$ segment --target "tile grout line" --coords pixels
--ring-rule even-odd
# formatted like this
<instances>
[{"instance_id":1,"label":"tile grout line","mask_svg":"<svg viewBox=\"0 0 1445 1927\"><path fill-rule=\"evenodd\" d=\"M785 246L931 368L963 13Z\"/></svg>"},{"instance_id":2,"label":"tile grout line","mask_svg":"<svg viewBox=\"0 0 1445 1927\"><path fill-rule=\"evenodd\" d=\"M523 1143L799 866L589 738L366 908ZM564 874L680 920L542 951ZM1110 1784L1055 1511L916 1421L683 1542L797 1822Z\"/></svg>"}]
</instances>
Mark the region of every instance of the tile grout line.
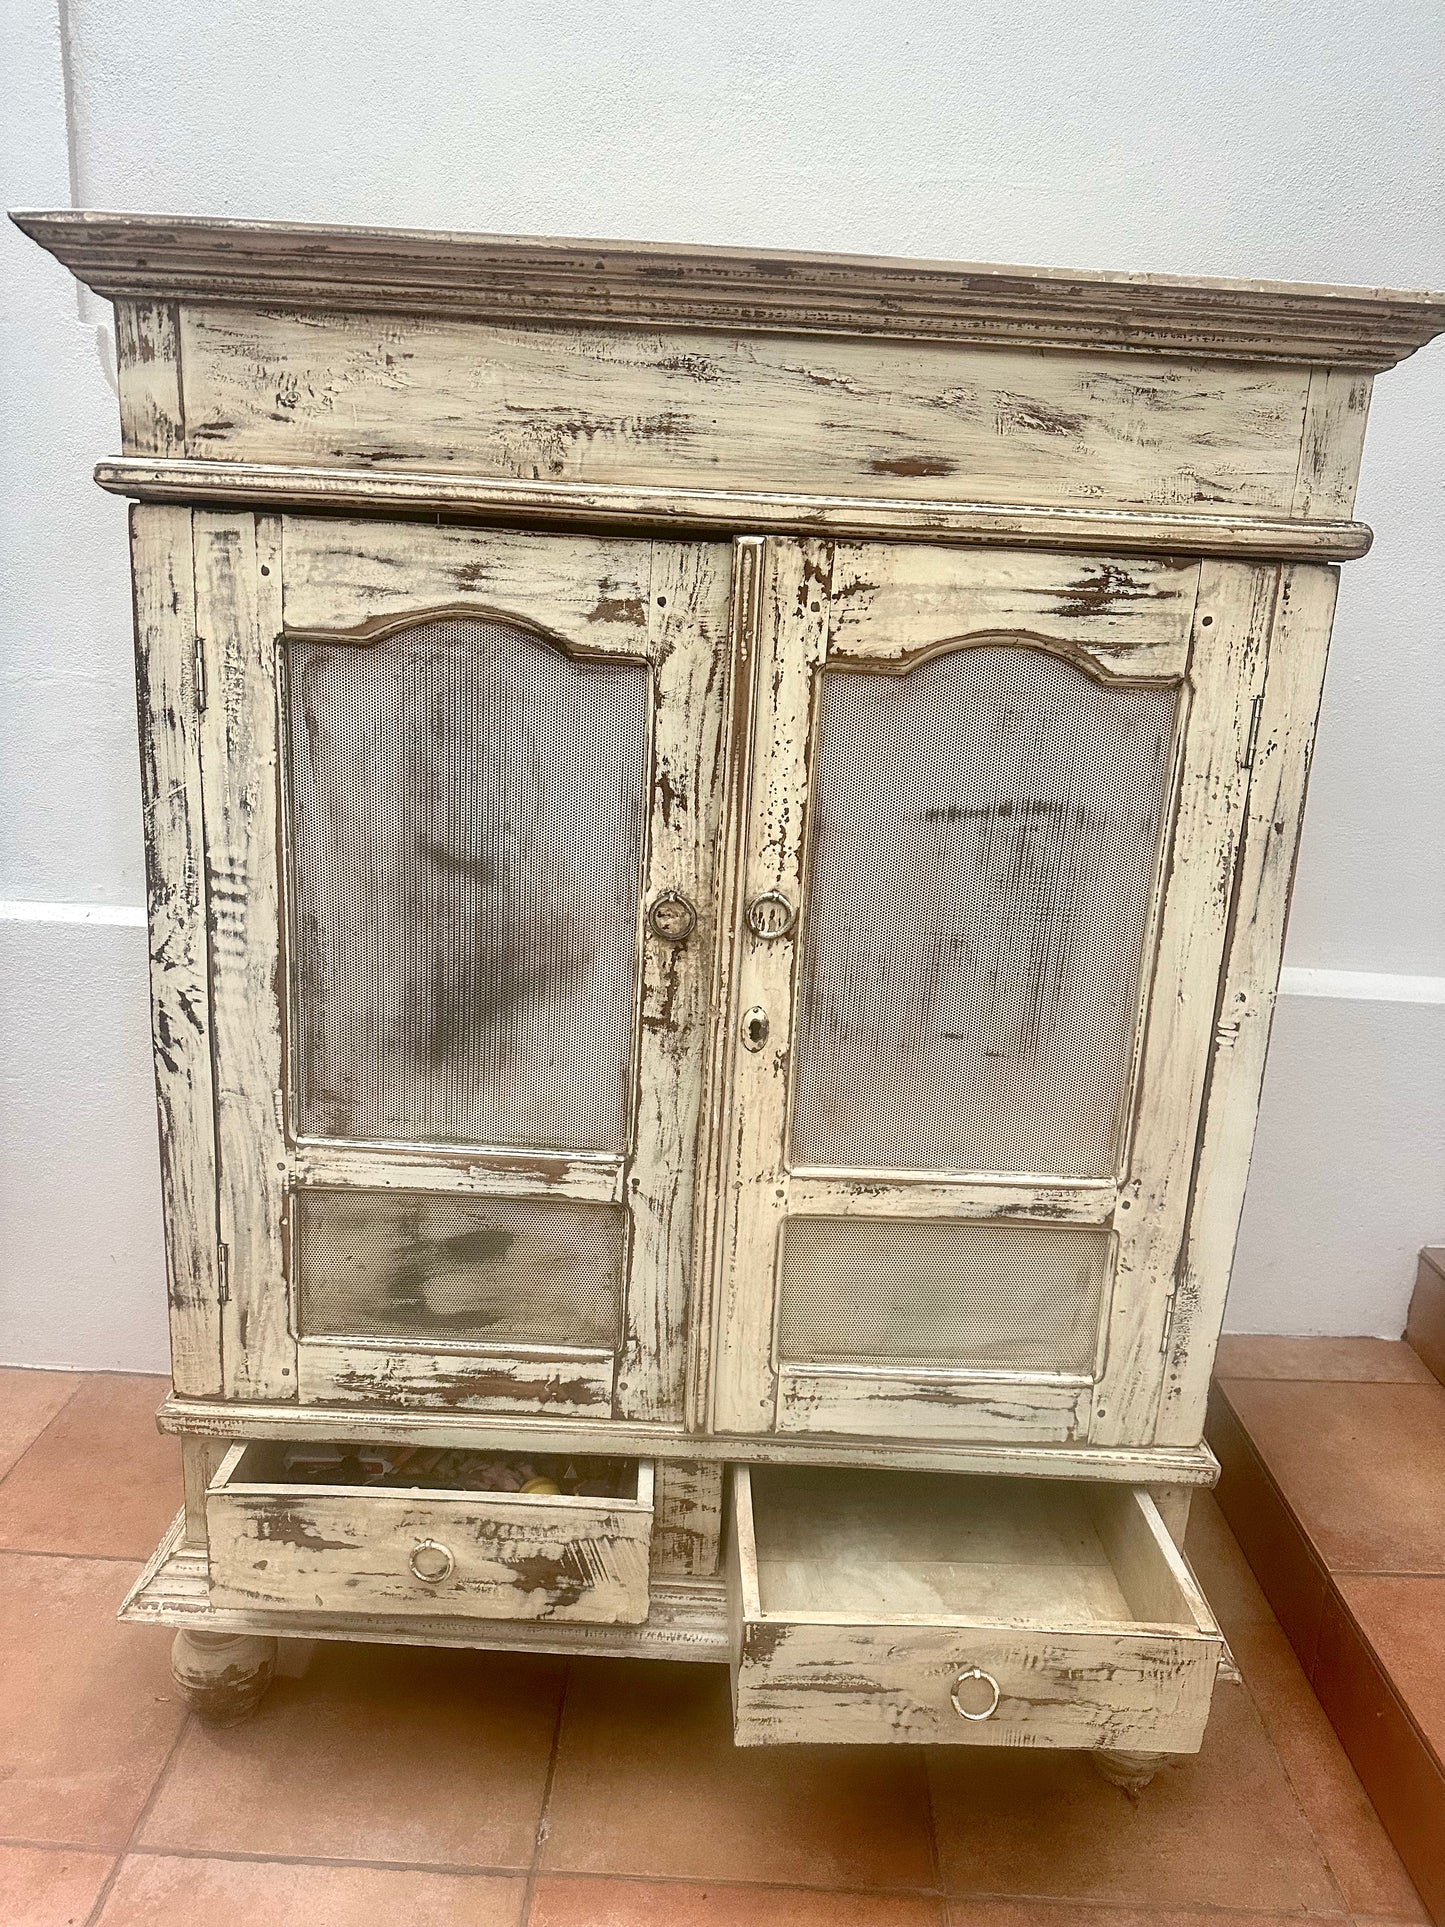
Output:
<instances>
[{"instance_id":1,"label":"tile grout line","mask_svg":"<svg viewBox=\"0 0 1445 1927\"><path fill-rule=\"evenodd\" d=\"M951 1911L944 1886L941 1869L941 1851L938 1840L932 1778L932 1762L926 1752L921 1762L924 1791L924 1815L929 1849L930 1867L934 1886L940 1896L945 1924Z\"/></svg>"},{"instance_id":2,"label":"tile grout line","mask_svg":"<svg viewBox=\"0 0 1445 1927\"><path fill-rule=\"evenodd\" d=\"M565 1661L538 1819L535 1831L532 1859L526 1878L521 1909L518 1918L518 1927L529 1927L532 1913L543 1845L547 1835L547 1826L560 1749L566 1703L571 1682L572 1661Z\"/></svg>"},{"instance_id":3,"label":"tile grout line","mask_svg":"<svg viewBox=\"0 0 1445 1927\"><path fill-rule=\"evenodd\" d=\"M1231 1398L1223 1381L1215 1381L1221 1400L1238 1432L1247 1462L1267 1497L1271 1495L1281 1515L1295 1530L1307 1564L1318 1576L1321 1589L1320 1623L1316 1629L1310 1659L1306 1660L1280 1619L1274 1602L1256 1573L1255 1580L1275 1622L1300 1666L1308 1689L1319 1704L1386 1837L1400 1859L1407 1880L1414 1886L1414 1873L1404 1862L1392 1835L1383 1822L1356 1763L1321 1699L1313 1676L1318 1663L1325 1619L1332 1603L1358 1627L1321 1549L1283 1488ZM1343 1895L1343 1888L1325 1849L1320 1843L1289 1768L1275 1743L1267 1720L1246 1679L1245 1686L1285 1776L1290 1791L1301 1811L1311 1839L1315 1842L1331 1883ZM1236 1529L1222 1503L1218 1509L1232 1534ZM1363 1641L1378 1672L1383 1671L1367 1639ZM1403 1705L1391 1681L1385 1680L1386 1689ZM1413 1727L1408 1708L1403 1708L1407 1719ZM1254 1571L1246 1551L1245 1562Z\"/></svg>"},{"instance_id":4,"label":"tile grout line","mask_svg":"<svg viewBox=\"0 0 1445 1927\"><path fill-rule=\"evenodd\" d=\"M585 1870L553 1869L547 1877L560 1881L588 1881L598 1884L681 1886L709 1889L736 1887L758 1892L804 1893L821 1896L843 1896L882 1900L901 1898L941 1901L946 1910L952 1904L1064 1909L1116 1917L1121 1910L1136 1914L1153 1905L1105 1896L1077 1896L996 1891L956 1893L909 1886L820 1885L803 1881L763 1881L689 1874L598 1873ZM1183 1911L1189 1920L1248 1923L1264 1920L1272 1924L1281 1918L1276 1908L1224 1907L1208 1901L1194 1901ZM1302 1924L1321 1923L1323 1927L1348 1927L1357 1918L1347 1906L1340 1911L1297 1916ZM1372 1927L1422 1927L1415 1918L1366 1915Z\"/></svg>"},{"instance_id":5,"label":"tile grout line","mask_svg":"<svg viewBox=\"0 0 1445 1927\"><path fill-rule=\"evenodd\" d=\"M137 1571L151 1554L110 1554L49 1548L6 1546L0 1543L0 1558L13 1556L77 1561L82 1562L120 1564Z\"/></svg>"},{"instance_id":6,"label":"tile grout line","mask_svg":"<svg viewBox=\"0 0 1445 1927\"><path fill-rule=\"evenodd\" d=\"M1344 1920L1353 1920L1353 1913L1341 1878L1337 1874L1327 1847L1312 1819L1293 1771L1276 1742L1272 1724L1241 1667L1242 1683L1286 1784L1289 1794L1329 1884L1341 1901ZM1313 1687L1306 1675L1306 1685L1312 1693Z\"/></svg>"},{"instance_id":7,"label":"tile grout line","mask_svg":"<svg viewBox=\"0 0 1445 1927\"><path fill-rule=\"evenodd\" d=\"M85 1921L84 1927L97 1927L121 1869L138 1842L138 1837L173 1769L183 1743L196 1716L187 1711L184 1715L174 1740L149 1790L125 1843L117 1854L111 1869L102 1884L92 1908Z\"/></svg>"},{"instance_id":8,"label":"tile grout line","mask_svg":"<svg viewBox=\"0 0 1445 1927\"><path fill-rule=\"evenodd\" d=\"M721 1880L711 1875L627 1873L601 1873L575 1869L553 1869L549 1879L641 1886L736 1887L759 1892L803 1893L876 1899L913 1898L995 1905L1024 1903L1041 1909L1062 1908L1103 1913L1119 1911L1118 1898L991 1891L951 1895L926 1888L899 1886L824 1885L795 1880L758 1881L730 1876ZM398 1873L419 1873L466 1880L476 1878L517 1879L517 1867L252 1853L234 1849L183 1848L130 1842L119 1851L92 1844L0 1836L0 1845L40 1851L103 1854L114 1851L118 1861L136 1853L148 1858L298 1867L359 1869ZM1276 1910L1221 1906L1197 1900L1187 1910L1191 1916L1225 1923L1258 1921L1262 1916L1274 1922ZM1306 1920L1346 1927L1355 1920L1367 1920L1371 1927L1419 1927L1416 1917L1351 1914L1347 1907L1343 1912L1300 1916ZM92 1913L84 1927L97 1927Z\"/></svg>"},{"instance_id":9,"label":"tile grout line","mask_svg":"<svg viewBox=\"0 0 1445 1927\"><path fill-rule=\"evenodd\" d=\"M76 1373L74 1386L58 1408L25 1445L12 1463L0 1475L0 1489L70 1407L82 1388L90 1381L91 1373Z\"/></svg>"},{"instance_id":10,"label":"tile grout line","mask_svg":"<svg viewBox=\"0 0 1445 1927\"><path fill-rule=\"evenodd\" d=\"M1283 1777L1290 1797L1331 1889L1343 1904L1346 1920L1354 1918L1342 1879L1337 1874L1328 1850L1313 1822L1294 1774L1276 1742L1271 1723L1241 1666L1242 1684ZM1260 1456L1254 1442L1221 1384L1220 1392L1242 1436L1245 1447L1262 1478L1273 1486L1281 1507L1291 1519L1295 1516ZM1306 1667L1261 1584L1260 1592L1290 1651L1294 1652L1310 1693L1315 1692L1311 1668ZM1218 1511L1232 1535L1234 1527L1221 1504ZM1301 1527L1301 1536L1307 1551L1313 1551L1307 1536Z\"/></svg>"}]
</instances>

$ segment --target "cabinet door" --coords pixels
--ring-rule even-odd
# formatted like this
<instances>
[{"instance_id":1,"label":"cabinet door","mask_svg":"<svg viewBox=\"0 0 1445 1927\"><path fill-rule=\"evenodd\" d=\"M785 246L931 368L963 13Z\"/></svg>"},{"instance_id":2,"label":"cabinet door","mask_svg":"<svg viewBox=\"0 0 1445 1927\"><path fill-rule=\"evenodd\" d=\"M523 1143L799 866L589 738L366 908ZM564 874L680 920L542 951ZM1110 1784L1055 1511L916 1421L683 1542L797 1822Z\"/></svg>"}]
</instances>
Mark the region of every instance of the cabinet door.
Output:
<instances>
[{"instance_id":1,"label":"cabinet door","mask_svg":"<svg viewBox=\"0 0 1445 1927\"><path fill-rule=\"evenodd\" d=\"M1178 1261L1276 573L1271 569L904 546L759 544L750 768L735 808L738 882L727 1035L719 1052L722 1115L715 1164L725 1189L712 1252L719 1302L713 1421L720 1431L1141 1442L1151 1436L1168 1304Z\"/></svg>"},{"instance_id":2,"label":"cabinet door","mask_svg":"<svg viewBox=\"0 0 1445 1927\"><path fill-rule=\"evenodd\" d=\"M727 546L212 513L196 516L198 604L209 686L203 738L219 1128L220 1234L229 1268L222 1343L227 1392L240 1395L644 1420L680 1417L701 1058L710 962L730 564Z\"/></svg>"}]
</instances>

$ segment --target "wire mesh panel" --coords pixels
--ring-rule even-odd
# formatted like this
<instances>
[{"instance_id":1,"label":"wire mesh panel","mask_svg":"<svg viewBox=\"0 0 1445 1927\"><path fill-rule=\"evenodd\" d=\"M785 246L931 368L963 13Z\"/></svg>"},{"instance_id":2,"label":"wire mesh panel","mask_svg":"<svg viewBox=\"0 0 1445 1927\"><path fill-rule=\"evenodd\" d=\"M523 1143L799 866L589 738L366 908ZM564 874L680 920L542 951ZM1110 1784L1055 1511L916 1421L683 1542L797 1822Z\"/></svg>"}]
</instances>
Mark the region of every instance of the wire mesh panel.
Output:
<instances>
[{"instance_id":1,"label":"wire mesh panel","mask_svg":"<svg viewBox=\"0 0 1445 1927\"><path fill-rule=\"evenodd\" d=\"M302 1189L293 1196L293 1260L302 1336L400 1337L421 1341L480 1341L616 1347L626 1250L626 1218L621 1207L391 1191Z\"/></svg>"},{"instance_id":2,"label":"wire mesh panel","mask_svg":"<svg viewBox=\"0 0 1445 1927\"><path fill-rule=\"evenodd\" d=\"M1115 1168L1123 1120L1154 874L1165 815L1178 689L1102 686L1068 663L1031 647L988 645L954 651L901 676L835 669L822 673L811 804L809 875L791 1133L793 1160L805 1165L1105 1176Z\"/></svg>"},{"instance_id":3,"label":"wire mesh panel","mask_svg":"<svg viewBox=\"0 0 1445 1927\"><path fill-rule=\"evenodd\" d=\"M293 1078L301 1133L315 1136L621 1152L626 1147L647 760L648 670L644 664L576 663L519 626L487 618L425 622L371 646L289 643L288 752L292 893Z\"/></svg>"},{"instance_id":4,"label":"wire mesh panel","mask_svg":"<svg viewBox=\"0 0 1445 1927\"><path fill-rule=\"evenodd\" d=\"M1105 1228L807 1216L791 1219L785 1226L779 1277L777 1348L782 1363L943 1363L955 1366L1088 1373L1094 1366L1111 1237Z\"/></svg>"}]
</instances>

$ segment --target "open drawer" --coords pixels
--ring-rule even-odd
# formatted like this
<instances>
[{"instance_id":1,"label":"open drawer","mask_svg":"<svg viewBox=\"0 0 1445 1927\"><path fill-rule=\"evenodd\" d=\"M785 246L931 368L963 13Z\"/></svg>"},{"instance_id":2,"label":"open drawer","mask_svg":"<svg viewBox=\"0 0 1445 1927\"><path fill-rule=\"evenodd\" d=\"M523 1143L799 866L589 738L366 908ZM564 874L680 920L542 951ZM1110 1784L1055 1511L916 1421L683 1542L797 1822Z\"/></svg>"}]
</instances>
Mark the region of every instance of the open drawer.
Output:
<instances>
[{"instance_id":1,"label":"open drawer","mask_svg":"<svg viewBox=\"0 0 1445 1927\"><path fill-rule=\"evenodd\" d=\"M961 1743L1186 1752L1201 1744L1221 1647L1219 1630L1147 1493L1121 1485L893 1472L758 1466L734 1468L728 1560L736 1739L740 1745L815 1742Z\"/></svg>"},{"instance_id":2,"label":"open drawer","mask_svg":"<svg viewBox=\"0 0 1445 1927\"><path fill-rule=\"evenodd\" d=\"M464 1459L486 1460L476 1476L508 1476L507 1454L424 1454L412 1485L404 1453L361 1446L333 1449L334 1467L320 1448L309 1465L303 1452L276 1442L252 1441L231 1448L206 1492L212 1603L223 1608L264 1606L344 1613L385 1612L617 1624L640 1624L648 1615L654 1471L651 1461L587 1461L590 1477L569 1476L566 1461L527 1460L533 1491L474 1489ZM430 1461L452 1466L457 1483L425 1483Z\"/></svg>"}]
</instances>

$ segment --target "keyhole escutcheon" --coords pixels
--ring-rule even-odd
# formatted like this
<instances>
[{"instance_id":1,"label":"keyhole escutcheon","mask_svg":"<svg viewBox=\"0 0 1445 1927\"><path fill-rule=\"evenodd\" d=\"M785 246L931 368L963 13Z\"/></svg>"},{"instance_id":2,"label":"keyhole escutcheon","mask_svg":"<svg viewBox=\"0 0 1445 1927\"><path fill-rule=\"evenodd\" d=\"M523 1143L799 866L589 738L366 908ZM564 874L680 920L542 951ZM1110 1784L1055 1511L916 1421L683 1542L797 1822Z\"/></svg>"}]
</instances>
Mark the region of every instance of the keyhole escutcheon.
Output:
<instances>
[{"instance_id":1,"label":"keyhole escutcheon","mask_svg":"<svg viewBox=\"0 0 1445 1927\"><path fill-rule=\"evenodd\" d=\"M769 1022L767 1014L760 1006L753 1006L744 1013L741 1026L741 1036L744 1047L755 1054L766 1045L769 1032Z\"/></svg>"}]
</instances>

